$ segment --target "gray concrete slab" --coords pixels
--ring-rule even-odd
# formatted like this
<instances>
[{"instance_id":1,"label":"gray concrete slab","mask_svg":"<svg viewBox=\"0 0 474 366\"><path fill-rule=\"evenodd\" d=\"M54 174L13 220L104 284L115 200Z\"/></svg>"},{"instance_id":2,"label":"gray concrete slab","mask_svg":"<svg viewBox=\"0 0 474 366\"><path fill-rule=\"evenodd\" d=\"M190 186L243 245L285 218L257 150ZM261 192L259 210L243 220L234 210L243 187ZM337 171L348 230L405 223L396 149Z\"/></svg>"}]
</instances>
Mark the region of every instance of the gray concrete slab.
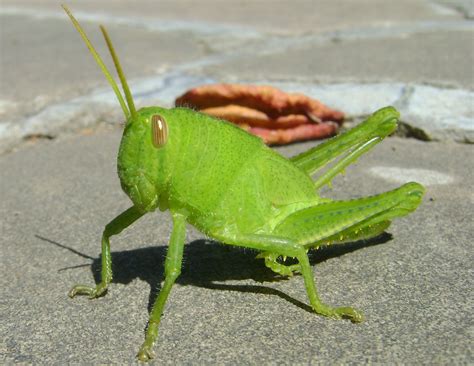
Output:
<instances>
[{"instance_id":1,"label":"gray concrete slab","mask_svg":"<svg viewBox=\"0 0 474 366\"><path fill-rule=\"evenodd\" d=\"M249 251L216 244L189 226L183 272L170 297L160 330L156 364L338 364L361 363L420 364L474 364L471 346L474 334L472 307L473 175L472 146L453 142L474 142L473 44L472 1L459 0L405 0L387 3L374 0L273 2L165 1L136 0L133 7L121 0L102 2L83 0L68 3L108 61L97 25L105 23L114 40L138 106L151 105L171 106L175 97L191 87L205 83L226 81L276 85L288 91L300 91L345 111L350 123L390 103L400 109L407 135L444 142L426 142L392 137L334 181L334 189L323 194L342 199L377 193L414 179L428 186L425 201L414 215L395 221L386 236L372 242L325 249L311 254L311 262L322 299L333 305L353 305L361 309L368 319L360 325L317 317L309 309L301 277L280 281ZM66 298L71 285L79 282L92 284L98 277L101 230L108 221L131 204L122 192L114 169L120 133L116 126L123 120L113 94L56 0L0 0L0 305L0 364L131 364L142 338L150 304L159 289L171 223L168 214L150 214L112 241L115 278L106 297L93 301ZM278 149L290 156L315 144L311 142Z\"/></svg>"},{"instance_id":2,"label":"gray concrete slab","mask_svg":"<svg viewBox=\"0 0 474 366\"><path fill-rule=\"evenodd\" d=\"M102 73L93 60L82 40L63 13L61 8L57 10L64 19L51 19L47 21L29 16L14 15L2 16L2 28L1 84L9 87L0 88L0 99L10 101L17 106L16 113L23 116L36 113L51 103L89 93L95 88L109 86ZM130 79L154 75L159 71L205 56L208 52L199 39L188 32L154 32L141 28L110 24L107 28L119 55L123 68ZM87 34L114 74L113 66L97 22L81 21ZM3 118L12 118L11 113Z\"/></svg>"},{"instance_id":3,"label":"gray concrete slab","mask_svg":"<svg viewBox=\"0 0 474 366\"><path fill-rule=\"evenodd\" d=\"M464 87L470 89L474 88L474 75L473 71L474 55L472 40L473 35L472 30L462 30L458 31L438 31L424 32L408 35L403 31L381 36L366 34L366 40L358 37L346 39L334 35L332 39L322 40L317 37L298 46L282 47L281 51L276 47L265 53L256 53L252 56L246 54L241 57L237 55L233 59L223 63L217 68L209 65L205 72L214 75L217 79L231 75L236 78L251 79L263 79L271 75L271 79L282 80L306 79L316 83L343 82L369 82L380 81L387 82L422 83L446 86Z\"/></svg>"},{"instance_id":4,"label":"gray concrete slab","mask_svg":"<svg viewBox=\"0 0 474 366\"><path fill-rule=\"evenodd\" d=\"M472 221L474 198L471 185L474 171L471 146L451 143L425 143L410 139L390 138L335 180L333 191L325 191L326 195L343 199L385 191L411 179L428 185L424 202L414 215L395 221L389 231L394 237L386 236L375 242L326 249L310 254L321 297L332 305L355 305L365 313L366 321L359 325L319 317L309 311L301 277L278 281L250 251L224 246L207 241L195 230L188 231L183 273L173 290L161 325L156 364L270 364L345 364L349 363L434 364L468 364L474 361L471 348L473 332L472 299ZM107 129L97 134L30 143L18 151L0 157L1 289L1 363L65 364L133 363L135 353L142 340L149 302L159 285L163 271L162 265L170 230L168 214L149 214L112 241L115 278L106 297L93 301L83 298L69 299L66 294L72 283L93 283L99 267L100 237L103 226L131 203L121 191L115 171L115 158L120 135L119 130ZM291 155L306 149L315 143L303 143L280 148L281 153Z\"/></svg>"},{"instance_id":5,"label":"gray concrete slab","mask_svg":"<svg viewBox=\"0 0 474 366\"><path fill-rule=\"evenodd\" d=\"M183 26L187 23L191 25L225 26L260 31L273 34L287 34L316 33L337 29L347 29L374 26L386 26L396 24L408 24L414 22L459 20L465 17L457 6L458 1L452 1L447 3L418 0L402 0L395 2L383 2L375 0L344 0L336 2L329 0L301 0L290 2L278 0L269 2L240 0L229 2L206 0L195 2L186 0L151 2L147 0L134 1L134 6L130 7L126 1L110 1L102 4L92 0L66 2L76 11L82 13L94 14L99 17L109 16L114 17L126 17L131 21L136 18L142 19L145 27L150 20L157 19L163 21L163 26L168 22ZM44 0L40 2L32 0L2 0L3 13L24 13L32 9L38 17L55 17L59 15L57 2L53 0Z\"/></svg>"}]
</instances>

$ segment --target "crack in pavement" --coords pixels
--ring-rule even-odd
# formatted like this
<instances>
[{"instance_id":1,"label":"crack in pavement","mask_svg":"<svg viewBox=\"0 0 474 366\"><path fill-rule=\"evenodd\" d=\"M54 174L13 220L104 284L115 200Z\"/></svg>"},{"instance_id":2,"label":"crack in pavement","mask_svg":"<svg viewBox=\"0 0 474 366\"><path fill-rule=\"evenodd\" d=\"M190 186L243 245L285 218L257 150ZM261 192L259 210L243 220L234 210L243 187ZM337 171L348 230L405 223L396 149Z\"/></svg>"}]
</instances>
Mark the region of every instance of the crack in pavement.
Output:
<instances>
[{"instance_id":1,"label":"crack in pavement","mask_svg":"<svg viewBox=\"0 0 474 366\"><path fill-rule=\"evenodd\" d=\"M252 80L253 84L270 84L288 91L304 93L319 100L330 106L344 111L350 120L359 120L381 107L388 105L394 105L400 110L406 133L401 135L427 140L453 140L459 142L474 143L474 113L468 102L474 100L474 92L461 89L445 89L416 84L384 83L360 84L356 83L322 84L317 85L291 82L270 82L266 80ZM18 145L25 137L39 135L54 136L96 125L102 122L113 124L122 123L123 118L117 105L114 93L107 88L95 90L86 95L47 106L38 113L27 118L0 123L0 141L4 152L9 148ZM209 77L190 75L180 70L147 78L130 80L130 85L133 92L137 106L152 105L172 106L175 98L186 90L199 85L217 82Z\"/></svg>"}]
</instances>

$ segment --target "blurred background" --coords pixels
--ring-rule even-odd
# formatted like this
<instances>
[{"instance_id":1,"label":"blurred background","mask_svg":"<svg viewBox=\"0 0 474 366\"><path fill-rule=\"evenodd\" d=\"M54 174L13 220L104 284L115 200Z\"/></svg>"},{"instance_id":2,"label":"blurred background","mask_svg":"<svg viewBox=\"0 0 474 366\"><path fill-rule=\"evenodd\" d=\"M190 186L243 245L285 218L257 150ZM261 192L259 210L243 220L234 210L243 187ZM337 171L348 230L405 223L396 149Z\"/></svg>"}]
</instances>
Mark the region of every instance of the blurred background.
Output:
<instances>
[{"instance_id":1,"label":"blurred background","mask_svg":"<svg viewBox=\"0 0 474 366\"><path fill-rule=\"evenodd\" d=\"M314 1L155 1L140 0L131 2L114 0L105 2L89 1L71 1L67 3L107 63L112 65L98 26L106 25L117 50L138 105L172 105L174 99L188 88L210 82L233 82L275 85L289 91L303 92L345 112L349 120L366 115L390 103L400 109L409 134L426 139L474 142L472 100L474 54L472 18L474 13L473 1L467 0L415 0L387 1L380 0ZM1 29L0 50L0 151L7 151L30 136L51 138L59 134L96 126L100 123L121 123L120 110L103 76L56 0L2 0L0 10Z\"/></svg>"}]
</instances>

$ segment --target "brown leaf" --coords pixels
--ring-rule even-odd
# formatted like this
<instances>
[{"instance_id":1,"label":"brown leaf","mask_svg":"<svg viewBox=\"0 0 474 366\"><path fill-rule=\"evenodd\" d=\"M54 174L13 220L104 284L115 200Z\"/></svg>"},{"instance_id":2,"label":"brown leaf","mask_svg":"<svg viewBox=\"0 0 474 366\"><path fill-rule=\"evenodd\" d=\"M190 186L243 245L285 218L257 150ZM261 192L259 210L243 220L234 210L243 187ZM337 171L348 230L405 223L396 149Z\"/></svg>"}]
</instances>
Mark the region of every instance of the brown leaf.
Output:
<instances>
[{"instance_id":1,"label":"brown leaf","mask_svg":"<svg viewBox=\"0 0 474 366\"><path fill-rule=\"evenodd\" d=\"M175 105L193 108L209 115L229 121L238 125L249 132L261 137L268 144L284 144L296 141L323 138L334 135L337 131L338 125L342 123L344 116L342 112L329 108L320 102L301 94L295 94L286 93L276 88L269 86L241 85L236 84L215 84L201 86L188 91L176 100Z\"/></svg>"},{"instance_id":2,"label":"brown leaf","mask_svg":"<svg viewBox=\"0 0 474 366\"><path fill-rule=\"evenodd\" d=\"M190 90L175 100L176 106L183 106L193 108L200 110L204 109L229 105L238 105L261 111L271 117L276 118L280 116L293 114L302 115L312 115L324 121L329 120L341 123L343 119L343 113L329 108L320 102L301 94L293 93L295 94L286 93L274 87L268 86L242 85L238 84L213 84L197 87Z\"/></svg>"},{"instance_id":3,"label":"brown leaf","mask_svg":"<svg viewBox=\"0 0 474 366\"><path fill-rule=\"evenodd\" d=\"M329 123L317 124L306 124L286 129L272 129L256 127L248 127L249 132L262 138L266 144L273 145L281 145L293 142L324 138L332 136L336 134L338 127L337 123L327 122Z\"/></svg>"},{"instance_id":4,"label":"brown leaf","mask_svg":"<svg viewBox=\"0 0 474 366\"><path fill-rule=\"evenodd\" d=\"M204 109L200 112L238 124L248 125L254 127L260 127L272 129L282 129L289 128L308 123L313 123L311 119L303 115L296 115L294 114L272 118L263 112L253 109L236 105L226 105L228 106L214 107Z\"/></svg>"}]
</instances>

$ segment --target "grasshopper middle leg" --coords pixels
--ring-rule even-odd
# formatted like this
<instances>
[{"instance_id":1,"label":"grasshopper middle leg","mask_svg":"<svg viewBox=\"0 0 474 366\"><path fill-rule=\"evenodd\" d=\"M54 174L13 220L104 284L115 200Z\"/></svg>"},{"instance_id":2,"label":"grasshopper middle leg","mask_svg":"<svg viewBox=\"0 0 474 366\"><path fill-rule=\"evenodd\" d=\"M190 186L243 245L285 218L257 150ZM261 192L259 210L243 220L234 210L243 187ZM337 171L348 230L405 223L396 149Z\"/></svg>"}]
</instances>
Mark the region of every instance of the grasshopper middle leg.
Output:
<instances>
[{"instance_id":1,"label":"grasshopper middle leg","mask_svg":"<svg viewBox=\"0 0 474 366\"><path fill-rule=\"evenodd\" d=\"M144 361L154 358L153 347L155 341L158 335L158 328L164 308L166 302L172 287L181 272L182 261L186 230L186 225L185 216L177 213L172 213L173 221L173 229L169 243L169 246L165 262L165 280L162 288L153 306L149 319L145 340L139 351L137 356L139 360Z\"/></svg>"},{"instance_id":2,"label":"grasshopper middle leg","mask_svg":"<svg viewBox=\"0 0 474 366\"><path fill-rule=\"evenodd\" d=\"M255 257L258 259L264 259L265 263L265 266L272 270L274 272L280 275L285 276L289 276L289 277L293 276L294 272L300 271L300 264L295 264L287 265L279 262L278 259L281 256L277 253L267 252L262 252Z\"/></svg>"}]
</instances>

